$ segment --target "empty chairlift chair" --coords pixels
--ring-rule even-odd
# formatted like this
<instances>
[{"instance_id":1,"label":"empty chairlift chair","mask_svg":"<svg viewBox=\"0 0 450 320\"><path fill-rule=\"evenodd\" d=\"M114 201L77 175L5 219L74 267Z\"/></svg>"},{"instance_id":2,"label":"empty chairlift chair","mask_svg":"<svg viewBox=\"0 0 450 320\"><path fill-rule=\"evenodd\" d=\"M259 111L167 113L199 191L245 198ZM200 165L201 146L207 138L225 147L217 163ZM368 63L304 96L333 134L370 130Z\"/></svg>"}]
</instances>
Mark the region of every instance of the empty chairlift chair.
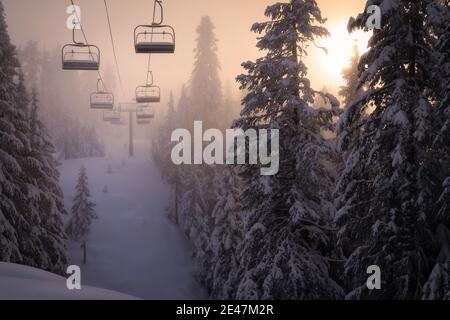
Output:
<instances>
[{"instance_id":1,"label":"empty chairlift chair","mask_svg":"<svg viewBox=\"0 0 450 320\"><path fill-rule=\"evenodd\" d=\"M139 103L159 103L160 101L160 87L153 85L147 85L143 86L140 86L136 88L136 93L135 91L136 98L136 102Z\"/></svg>"},{"instance_id":2,"label":"empty chairlift chair","mask_svg":"<svg viewBox=\"0 0 450 320\"><path fill-rule=\"evenodd\" d=\"M140 125L147 125L151 124L151 121L149 120L137 119L137 124Z\"/></svg>"},{"instance_id":3,"label":"empty chairlift chair","mask_svg":"<svg viewBox=\"0 0 450 320\"><path fill-rule=\"evenodd\" d=\"M123 126L127 124L121 119L119 120L115 120L110 122L112 125L121 126Z\"/></svg>"},{"instance_id":4,"label":"empty chairlift chair","mask_svg":"<svg viewBox=\"0 0 450 320\"><path fill-rule=\"evenodd\" d=\"M121 122L121 114L119 111L115 110L109 110L103 112L103 121L112 123L115 122Z\"/></svg>"},{"instance_id":5,"label":"empty chairlift chair","mask_svg":"<svg viewBox=\"0 0 450 320\"><path fill-rule=\"evenodd\" d=\"M91 71L95 71L99 70L100 62L100 50L97 46L93 45L86 44L75 41L75 28L73 31L73 44L66 44L62 49L62 66L63 70L72 70Z\"/></svg>"},{"instance_id":6,"label":"empty chairlift chair","mask_svg":"<svg viewBox=\"0 0 450 320\"><path fill-rule=\"evenodd\" d=\"M141 25L135 28L135 52L139 54L147 54L152 53L157 54L173 54L175 51L175 31L172 26L164 25Z\"/></svg>"},{"instance_id":7,"label":"empty chairlift chair","mask_svg":"<svg viewBox=\"0 0 450 320\"><path fill-rule=\"evenodd\" d=\"M154 9L154 14L158 5L161 11L161 20L157 23L153 22L151 25L140 25L135 28L134 32L135 52L141 54L149 54L153 53L170 54L175 53L175 31L173 27L169 25L163 25L164 13L162 4L160 0L155 0Z\"/></svg>"},{"instance_id":8,"label":"empty chairlift chair","mask_svg":"<svg viewBox=\"0 0 450 320\"><path fill-rule=\"evenodd\" d=\"M90 103L91 109L95 109L112 110L114 107L114 96L113 94L102 89L100 89L100 85L101 79L99 79L97 85L97 92L92 93L90 97Z\"/></svg>"},{"instance_id":9,"label":"empty chairlift chair","mask_svg":"<svg viewBox=\"0 0 450 320\"><path fill-rule=\"evenodd\" d=\"M148 121L155 118L155 113L153 107L147 107L141 109L136 112L136 116L138 124L139 124L139 121L146 122L144 121Z\"/></svg>"},{"instance_id":10,"label":"empty chairlift chair","mask_svg":"<svg viewBox=\"0 0 450 320\"><path fill-rule=\"evenodd\" d=\"M153 75L152 71L149 71L147 77L147 84L142 86L138 86L135 91L136 102L139 103L159 103L160 101L160 87L153 85Z\"/></svg>"}]
</instances>

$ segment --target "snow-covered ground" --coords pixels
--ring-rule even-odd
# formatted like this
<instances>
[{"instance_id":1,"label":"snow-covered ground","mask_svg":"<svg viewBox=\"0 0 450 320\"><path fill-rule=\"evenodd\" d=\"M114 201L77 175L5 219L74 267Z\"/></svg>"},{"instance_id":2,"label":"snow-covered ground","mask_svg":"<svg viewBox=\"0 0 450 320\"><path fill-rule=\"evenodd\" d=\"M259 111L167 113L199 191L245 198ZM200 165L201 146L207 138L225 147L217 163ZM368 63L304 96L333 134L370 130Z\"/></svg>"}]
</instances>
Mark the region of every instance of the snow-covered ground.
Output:
<instances>
[{"instance_id":1,"label":"snow-covered ground","mask_svg":"<svg viewBox=\"0 0 450 320\"><path fill-rule=\"evenodd\" d=\"M0 262L0 300L14 300L18 299L29 300L58 300L69 299L74 300L78 299L89 300L126 300L135 299L134 297L116 292L87 286L82 286L82 290L68 290L66 284L66 278L44 271L37 269L20 265Z\"/></svg>"},{"instance_id":2,"label":"snow-covered ground","mask_svg":"<svg viewBox=\"0 0 450 320\"><path fill-rule=\"evenodd\" d=\"M71 264L79 265L82 270L82 284L121 292L144 299L197 299L206 298L205 293L193 277L193 264L190 246L180 230L170 222L166 216L166 208L171 198L170 190L162 181L158 169L152 162L148 145L142 141L137 143L135 158L128 158L126 148L110 154L104 159L87 159L64 161L61 167L61 183L65 196L66 209L70 210L79 169L82 164L86 167L92 199L97 204L96 211L99 218L93 222L87 248L87 266L82 266L82 252L79 244L68 242ZM102 193L105 185L108 189L108 193ZM111 166L112 173L108 173L108 166Z\"/></svg>"}]
</instances>

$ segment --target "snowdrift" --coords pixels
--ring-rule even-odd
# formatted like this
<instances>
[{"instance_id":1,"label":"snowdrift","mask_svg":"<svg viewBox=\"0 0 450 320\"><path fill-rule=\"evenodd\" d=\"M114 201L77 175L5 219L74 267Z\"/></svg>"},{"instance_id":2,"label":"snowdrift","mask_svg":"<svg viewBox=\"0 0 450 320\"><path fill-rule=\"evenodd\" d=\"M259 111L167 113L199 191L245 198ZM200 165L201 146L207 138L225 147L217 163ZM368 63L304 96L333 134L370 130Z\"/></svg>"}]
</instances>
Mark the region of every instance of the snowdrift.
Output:
<instances>
[{"instance_id":1,"label":"snowdrift","mask_svg":"<svg viewBox=\"0 0 450 320\"><path fill-rule=\"evenodd\" d=\"M132 296L108 290L86 286L82 286L82 290L68 290L66 286L66 278L41 270L25 266L14 264L0 262L0 300L131 300L138 299Z\"/></svg>"}]
</instances>

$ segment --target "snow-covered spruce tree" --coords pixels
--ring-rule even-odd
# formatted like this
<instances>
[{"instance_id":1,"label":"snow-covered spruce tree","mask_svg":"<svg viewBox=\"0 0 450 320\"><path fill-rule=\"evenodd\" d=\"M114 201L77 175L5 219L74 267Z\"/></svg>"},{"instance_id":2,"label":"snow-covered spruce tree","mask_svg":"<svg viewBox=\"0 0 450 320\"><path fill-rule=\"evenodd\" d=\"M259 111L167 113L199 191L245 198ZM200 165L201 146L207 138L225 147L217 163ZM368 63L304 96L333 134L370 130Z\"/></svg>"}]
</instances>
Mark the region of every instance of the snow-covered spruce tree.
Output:
<instances>
[{"instance_id":1,"label":"snow-covered spruce tree","mask_svg":"<svg viewBox=\"0 0 450 320\"><path fill-rule=\"evenodd\" d=\"M29 99L16 55L15 48L11 45L5 21L3 5L0 1L0 147L0 261L24 264L62 274L65 262L65 257L63 241L63 234L59 228L58 222L59 216L52 221L52 214L59 214L56 209L50 213L43 211L38 198L41 191L38 179L40 172L36 172L44 166L43 157L30 142L31 134L30 124L28 116L29 108Z\"/></svg>"},{"instance_id":2,"label":"snow-covered spruce tree","mask_svg":"<svg viewBox=\"0 0 450 320\"><path fill-rule=\"evenodd\" d=\"M10 41L5 20L3 4L0 2L0 71L0 110L1 114L0 119L0 234L0 260L8 262L21 262L23 258L20 251L19 245L20 241L24 235L17 230L18 224L29 224L30 222L24 219L20 219L21 213L16 205L26 201L25 195L21 192L23 187L20 184L21 169L16 156L23 154L23 151L28 143L26 132L20 129L26 126L23 112L15 107L15 99L14 95L16 88L14 80L17 76L17 70L19 64L15 56L15 50ZM16 123L20 121L19 128L16 130Z\"/></svg>"},{"instance_id":3,"label":"snow-covered spruce tree","mask_svg":"<svg viewBox=\"0 0 450 320\"><path fill-rule=\"evenodd\" d=\"M330 165L334 150L320 134L322 127L331 128L332 111L312 108L315 94L307 77L307 69L302 60L307 55L306 48L318 38L328 36L328 31L320 25L325 22L315 0L292 0L268 6L265 13L269 21L254 24L252 30L261 35L257 47L267 53L264 57L242 64L248 73L237 77L242 89L248 90L241 115L233 126L244 129L280 129L280 166L278 175L261 177L259 166L244 166L241 171L244 187L241 203L246 214L242 214L244 235L237 253L239 264L237 273L240 280L235 298L242 299L337 299L343 296L342 290L330 276L327 256L331 245L329 235L329 222L334 213L332 199L333 180ZM337 100L330 95L323 95L332 102L334 111L338 106Z\"/></svg>"},{"instance_id":4,"label":"snow-covered spruce tree","mask_svg":"<svg viewBox=\"0 0 450 320\"><path fill-rule=\"evenodd\" d=\"M237 279L235 271L238 269L239 262L237 258L236 251L238 246L242 241L240 218L241 211L239 203L239 193L241 186L239 182L239 176L235 173L233 168L227 168L219 174L218 189L221 191L212 214L213 222L213 228L210 239L212 255L212 286L210 289L210 297L213 299L230 299L234 297L239 279Z\"/></svg>"},{"instance_id":5,"label":"snow-covered spruce tree","mask_svg":"<svg viewBox=\"0 0 450 320\"><path fill-rule=\"evenodd\" d=\"M62 135L62 140L61 145L63 157L65 160L85 158L86 157L104 157L104 145L97 133L95 127L86 125L82 126L78 120L79 119L65 119L66 126Z\"/></svg>"},{"instance_id":6,"label":"snow-covered spruce tree","mask_svg":"<svg viewBox=\"0 0 450 320\"><path fill-rule=\"evenodd\" d=\"M235 98L232 91L232 87L230 83L228 82L227 81L224 87L224 97L223 101L224 111L225 112L224 117L224 122L227 126L231 126L233 122L239 115L241 107L240 104L240 98Z\"/></svg>"},{"instance_id":7,"label":"snow-covered spruce tree","mask_svg":"<svg viewBox=\"0 0 450 320\"><path fill-rule=\"evenodd\" d=\"M448 5L448 1L435 1L428 6L429 16L429 22L433 35L438 39L434 51L435 55L436 67L433 73L436 87L439 89L438 93L440 104L437 110L437 120L440 126L440 130L433 143L434 159L438 161L439 173L440 196L437 202L435 213L430 219L430 223L433 227L435 231L439 250L434 261L435 264L426 284L424 286L422 298L432 300L441 299L450 299L450 196L450 80L450 9Z\"/></svg>"},{"instance_id":8,"label":"snow-covered spruce tree","mask_svg":"<svg viewBox=\"0 0 450 320\"><path fill-rule=\"evenodd\" d=\"M435 90L430 81L430 65L433 40L426 25L427 6L432 0L399 1L382 0L367 2L366 6L375 4L381 7L383 24L381 30L375 30L369 42L369 51L360 58L360 86L365 85L368 91L357 101L348 106L338 125L341 146L346 153L347 162L337 186L339 242L348 258L345 265L344 279L349 291L347 299L416 299L421 297L422 288L430 271L430 253L434 252L434 242L428 218L433 212L437 186L435 174L438 170L432 161L431 148L436 129L432 101L436 101ZM380 266L382 274L382 290L368 290L366 286L367 270L370 265ZM365 29L368 15L364 13L349 21L349 30Z\"/></svg>"},{"instance_id":9,"label":"snow-covered spruce tree","mask_svg":"<svg viewBox=\"0 0 450 320\"><path fill-rule=\"evenodd\" d=\"M190 128L192 125L192 117L189 116L190 112L190 101L187 90L186 85L183 84L181 90L180 97L176 108L176 112L175 123L177 128Z\"/></svg>"},{"instance_id":10,"label":"snow-covered spruce tree","mask_svg":"<svg viewBox=\"0 0 450 320\"><path fill-rule=\"evenodd\" d=\"M176 118L175 103L173 94L171 91L168 105L167 112L165 117L160 126L157 139L153 145L152 153L154 158L161 170L163 178L170 182L174 183L175 173L176 169L172 162L171 157L171 153L173 145L171 141L171 137L172 133L176 128Z\"/></svg>"},{"instance_id":11,"label":"snow-covered spruce tree","mask_svg":"<svg viewBox=\"0 0 450 320\"><path fill-rule=\"evenodd\" d=\"M91 201L87 175L85 167L83 165L80 169L76 190L76 194L73 200L73 204L71 212L71 218L66 229L69 236L75 241L87 241L88 236L92 220L97 218L95 211L95 204Z\"/></svg>"},{"instance_id":12,"label":"snow-covered spruce tree","mask_svg":"<svg viewBox=\"0 0 450 320\"><path fill-rule=\"evenodd\" d=\"M344 107L348 105L352 102L357 100L361 95L363 93L363 89L359 87L359 73L358 69L360 57L360 54L358 50L357 44L355 42L353 49L353 54L350 60L350 65L342 71L342 75L346 85L340 87L339 95L343 98L343 103Z\"/></svg>"},{"instance_id":13,"label":"snow-covered spruce tree","mask_svg":"<svg viewBox=\"0 0 450 320\"><path fill-rule=\"evenodd\" d=\"M443 223L438 225L436 232L436 236L440 250L438 255L435 260L436 262L423 288L423 292L422 299L427 300L450 300L450 232L447 226Z\"/></svg>"},{"instance_id":14,"label":"snow-covered spruce tree","mask_svg":"<svg viewBox=\"0 0 450 320\"><path fill-rule=\"evenodd\" d=\"M31 155L36 161L29 161L23 166L28 180L28 185L31 189L29 193L31 198L30 202L40 214L41 228L46 231L42 233L41 240L50 261L49 265L53 270L64 274L66 266L65 245L64 247L65 235L62 217L66 212L64 207L63 194L59 184L59 173L57 169L57 163L53 155L55 152L54 148L47 135L46 129L39 119L39 103L36 92L33 88L31 98L30 127ZM23 87L21 96L27 95Z\"/></svg>"},{"instance_id":15,"label":"snow-covered spruce tree","mask_svg":"<svg viewBox=\"0 0 450 320\"><path fill-rule=\"evenodd\" d=\"M18 54L19 58L25 78L27 87L29 90L29 92L38 85L38 83L40 76L42 59L41 54L42 54L38 47L39 47L39 42L32 40L34 41L28 41L24 47L19 50Z\"/></svg>"},{"instance_id":16,"label":"snow-covered spruce tree","mask_svg":"<svg viewBox=\"0 0 450 320\"><path fill-rule=\"evenodd\" d=\"M213 224L212 214L217 198L216 168L207 165L183 166L177 168L178 176L179 204L178 202L180 223L185 232L189 236L195 247L194 253L196 265L196 273L200 282L204 284L209 290L212 286L212 253L210 241ZM214 33L214 25L209 17L202 17L201 22L197 30L198 36L195 51L195 61L189 85L188 95L180 97L180 105L177 111L181 115L177 122L178 126L193 131L194 120L202 121L204 130L211 128L221 129L226 127L222 103L222 96L219 72L220 67L217 55L217 40Z\"/></svg>"},{"instance_id":17,"label":"snow-covered spruce tree","mask_svg":"<svg viewBox=\"0 0 450 320\"><path fill-rule=\"evenodd\" d=\"M189 110L191 111L187 118L189 122L189 128L192 128L194 120L202 120L204 128L222 128L223 124L221 123L223 111L222 108L222 96L220 76L219 77L220 66L217 54L217 40L214 31L214 25L209 16L203 16L196 31L198 36L195 51L194 49L195 57L194 68L191 75L189 96L191 101Z\"/></svg>"},{"instance_id":18,"label":"snow-covered spruce tree","mask_svg":"<svg viewBox=\"0 0 450 320\"><path fill-rule=\"evenodd\" d=\"M212 258L213 252L211 246L211 236L213 225L212 213L218 197L218 193L216 175L216 168L206 166L182 166L178 168L179 187L178 185L179 194L178 213L181 226L185 233L194 245L194 254L196 271L196 275L199 281L209 290L212 286Z\"/></svg>"}]
</instances>

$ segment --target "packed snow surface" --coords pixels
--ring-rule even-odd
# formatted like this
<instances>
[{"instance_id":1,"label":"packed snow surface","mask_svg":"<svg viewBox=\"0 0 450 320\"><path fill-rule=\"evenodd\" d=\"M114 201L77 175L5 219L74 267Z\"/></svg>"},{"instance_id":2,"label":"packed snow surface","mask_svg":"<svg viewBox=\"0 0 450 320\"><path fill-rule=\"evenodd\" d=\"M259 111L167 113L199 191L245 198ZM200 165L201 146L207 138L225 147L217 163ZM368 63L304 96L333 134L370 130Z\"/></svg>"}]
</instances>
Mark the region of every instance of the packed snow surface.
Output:
<instances>
[{"instance_id":1,"label":"packed snow surface","mask_svg":"<svg viewBox=\"0 0 450 320\"><path fill-rule=\"evenodd\" d=\"M81 290L68 290L66 284L66 278L44 271L30 267L7 263L0 262L0 300L15 300L19 299L32 300L66 300L70 299L97 300L128 300L137 298L131 296L108 290L86 286L82 286Z\"/></svg>"},{"instance_id":2,"label":"packed snow surface","mask_svg":"<svg viewBox=\"0 0 450 320\"><path fill-rule=\"evenodd\" d=\"M182 232L167 218L166 209L173 196L169 188L161 179L160 172L151 159L148 142L141 141L136 144L136 155L132 158L128 157L126 147L108 154L106 158L73 160L62 162L60 182L64 191L66 208L69 212L74 194L77 177L81 164L86 167L92 199L96 204L98 219L93 221L87 246L87 265L82 264L82 251L79 243L68 242L71 264L79 265L82 270L82 284L118 291L144 299L197 299L206 298L204 291L195 280L191 246ZM106 185L108 193L103 193Z\"/></svg>"}]
</instances>

